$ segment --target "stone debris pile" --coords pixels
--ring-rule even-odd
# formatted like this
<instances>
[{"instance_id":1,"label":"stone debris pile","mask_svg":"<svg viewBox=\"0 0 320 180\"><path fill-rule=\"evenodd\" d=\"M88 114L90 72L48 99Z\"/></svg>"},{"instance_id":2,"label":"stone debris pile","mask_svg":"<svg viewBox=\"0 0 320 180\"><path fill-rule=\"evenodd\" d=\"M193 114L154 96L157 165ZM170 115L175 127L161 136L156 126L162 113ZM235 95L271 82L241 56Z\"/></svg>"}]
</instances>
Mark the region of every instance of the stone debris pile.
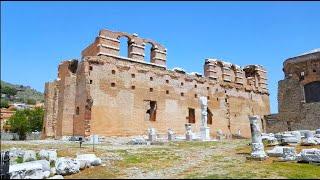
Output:
<instances>
[{"instance_id":1,"label":"stone debris pile","mask_svg":"<svg viewBox=\"0 0 320 180\"><path fill-rule=\"evenodd\" d=\"M82 170L94 166L100 166L103 161L94 154L78 154L76 158L64 157L58 158L56 150L41 150L38 154L34 151L30 150L24 150L13 148L11 148L9 153L11 158L10 159L10 164L9 169L10 179L63 179L63 175L68 175L78 173ZM22 159L22 163L12 162L17 161L17 157L18 158Z\"/></svg>"},{"instance_id":2,"label":"stone debris pile","mask_svg":"<svg viewBox=\"0 0 320 180\"><path fill-rule=\"evenodd\" d=\"M297 145L299 144L303 146L308 146L319 145L320 143L320 129L319 129L315 131L315 135L312 131L308 130L292 131L280 132L275 134L271 133L268 134L262 133L262 139L265 144L269 146L282 145Z\"/></svg>"},{"instance_id":3,"label":"stone debris pile","mask_svg":"<svg viewBox=\"0 0 320 180\"><path fill-rule=\"evenodd\" d=\"M316 148L308 149L303 149L298 155L296 151L295 146L299 144L302 146L311 146L320 145L320 129L318 129L314 132L309 130L291 131L281 132L275 134L271 133L268 134L260 132L260 129L258 124L259 116L249 116L251 131L252 140L251 145L252 149L251 156L246 159L264 160L268 157L278 157L282 161L292 161L314 163L320 163L320 150ZM264 149L264 145L271 146L275 146L272 150L267 150L265 155ZM288 145L290 146L283 146Z\"/></svg>"}]
</instances>

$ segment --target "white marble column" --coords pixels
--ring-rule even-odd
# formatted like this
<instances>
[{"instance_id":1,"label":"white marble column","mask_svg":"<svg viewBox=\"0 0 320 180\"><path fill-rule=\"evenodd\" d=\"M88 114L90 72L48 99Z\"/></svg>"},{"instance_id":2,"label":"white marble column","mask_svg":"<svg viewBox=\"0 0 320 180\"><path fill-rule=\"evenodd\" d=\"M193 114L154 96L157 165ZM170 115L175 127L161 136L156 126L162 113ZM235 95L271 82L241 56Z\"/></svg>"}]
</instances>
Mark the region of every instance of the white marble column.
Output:
<instances>
[{"instance_id":1,"label":"white marble column","mask_svg":"<svg viewBox=\"0 0 320 180\"><path fill-rule=\"evenodd\" d=\"M203 141L210 140L210 129L207 125L207 112L208 102L207 97L206 97L203 96L199 98L199 102L201 107L201 121L200 132L201 140Z\"/></svg>"},{"instance_id":2,"label":"white marble column","mask_svg":"<svg viewBox=\"0 0 320 180\"><path fill-rule=\"evenodd\" d=\"M251 158L253 159L262 160L266 159L267 156L265 152L264 151L264 146L262 142L262 140L261 131L259 127L258 120L260 120L260 117L258 116L249 116L251 131L251 135L252 141L251 145L252 147Z\"/></svg>"}]
</instances>

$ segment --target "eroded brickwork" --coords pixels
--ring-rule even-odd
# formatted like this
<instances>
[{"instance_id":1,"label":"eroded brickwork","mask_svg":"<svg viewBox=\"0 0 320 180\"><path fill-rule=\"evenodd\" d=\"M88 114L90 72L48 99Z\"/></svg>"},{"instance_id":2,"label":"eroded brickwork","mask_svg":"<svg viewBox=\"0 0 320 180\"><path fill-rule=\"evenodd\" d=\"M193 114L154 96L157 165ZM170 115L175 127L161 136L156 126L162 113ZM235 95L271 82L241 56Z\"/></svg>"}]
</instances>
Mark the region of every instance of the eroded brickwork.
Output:
<instances>
[{"instance_id":1,"label":"eroded brickwork","mask_svg":"<svg viewBox=\"0 0 320 180\"><path fill-rule=\"evenodd\" d=\"M76 66L74 61L64 61L59 67L59 78L57 88L59 92L58 98L54 99L59 103L55 137L60 137L66 135L75 135L88 136L92 134L97 134L107 136L143 135L149 127L155 127L159 133L166 133L170 127L177 133L182 135L185 131L185 124L195 116L195 121L192 125L195 132L199 131L200 125L200 113L199 96L208 96L208 108L213 122L207 126L211 127L213 137L218 129L229 135L241 132L242 136L250 137L250 127L247 115L258 115L263 116L270 113L266 73L265 69L258 65L250 65L243 68L217 59L206 59L204 66L204 76L197 74L190 74L178 69L170 70L166 68L166 49L156 42L125 33L102 30L96 40L82 52L83 58ZM119 52L119 39L125 35L128 39L128 57L120 57ZM148 42L152 45L150 62L144 62L145 46ZM52 110L47 112L46 119L50 119ZM56 102L47 97L48 104ZM47 104L47 110L52 106ZM194 114L188 114L194 109Z\"/></svg>"},{"instance_id":2,"label":"eroded brickwork","mask_svg":"<svg viewBox=\"0 0 320 180\"><path fill-rule=\"evenodd\" d=\"M47 82L45 85L45 115L43 131L42 135L45 137L55 137L56 133L56 126L58 110L58 102L57 97L58 99L58 94L57 81L52 81L54 82Z\"/></svg>"},{"instance_id":3,"label":"eroded brickwork","mask_svg":"<svg viewBox=\"0 0 320 180\"><path fill-rule=\"evenodd\" d=\"M267 132L275 132L291 130L308 129L316 129L320 127L320 98L319 100L320 92L320 52L315 52L288 59L284 62L284 66L283 70L285 74L285 79L278 82L278 105L279 113L267 116L266 115L267 123ZM306 99L306 95L310 97L310 102Z\"/></svg>"}]
</instances>

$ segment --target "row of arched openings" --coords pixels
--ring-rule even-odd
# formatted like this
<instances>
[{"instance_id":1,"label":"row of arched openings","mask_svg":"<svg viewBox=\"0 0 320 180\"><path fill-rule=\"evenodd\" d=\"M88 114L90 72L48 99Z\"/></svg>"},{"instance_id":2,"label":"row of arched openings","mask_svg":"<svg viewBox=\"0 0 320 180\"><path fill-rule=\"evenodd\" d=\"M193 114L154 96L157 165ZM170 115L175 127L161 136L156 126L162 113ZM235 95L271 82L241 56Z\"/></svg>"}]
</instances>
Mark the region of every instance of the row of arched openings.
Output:
<instances>
[{"instance_id":1,"label":"row of arched openings","mask_svg":"<svg viewBox=\"0 0 320 180\"><path fill-rule=\"evenodd\" d=\"M125 57L129 57L129 43L130 39L129 38L125 36L121 36L120 38L119 36L120 46L120 56ZM144 55L144 60L148 62L151 62L151 52L153 45L150 43L146 43L145 48L145 53L144 51L145 57Z\"/></svg>"}]
</instances>

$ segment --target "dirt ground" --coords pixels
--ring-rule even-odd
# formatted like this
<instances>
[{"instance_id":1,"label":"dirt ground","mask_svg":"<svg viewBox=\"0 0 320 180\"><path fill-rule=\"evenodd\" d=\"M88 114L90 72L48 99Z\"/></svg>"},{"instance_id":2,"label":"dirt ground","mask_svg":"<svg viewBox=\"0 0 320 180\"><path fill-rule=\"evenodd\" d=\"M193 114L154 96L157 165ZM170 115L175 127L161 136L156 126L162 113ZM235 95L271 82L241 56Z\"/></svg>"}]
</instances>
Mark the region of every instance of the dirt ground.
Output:
<instances>
[{"instance_id":1,"label":"dirt ground","mask_svg":"<svg viewBox=\"0 0 320 180\"><path fill-rule=\"evenodd\" d=\"M124 178L128 179L143 178L155 178L159 179L174 178L269 178L320 178L320 165L298 163L294 162L279 162L277 158L269 158L264 161L245 160L249 155L251 150L248 144L250 140L239 139L235 140L226 140L215 142L170 142L159 145L127 145L123 139L110 138L107 142L94 146L94 152L91 144L83 144L81 150L78 143L53 140L23 141L1 141L1 150L9 149L13 147L38 151L42 149L57 149L58 157L67 156L74 157L79 153L93 153L102 159L103 166L95 167L86 169L77 174L64 177L67 178L81 178L85 179L92 178ZM314 146L304 147L296 146L298 154L302 148L306 149L311 148L320 148L320 146ZM270 149L273 147L267 147L264 149Z\"/></svg>"}]
</instances>

